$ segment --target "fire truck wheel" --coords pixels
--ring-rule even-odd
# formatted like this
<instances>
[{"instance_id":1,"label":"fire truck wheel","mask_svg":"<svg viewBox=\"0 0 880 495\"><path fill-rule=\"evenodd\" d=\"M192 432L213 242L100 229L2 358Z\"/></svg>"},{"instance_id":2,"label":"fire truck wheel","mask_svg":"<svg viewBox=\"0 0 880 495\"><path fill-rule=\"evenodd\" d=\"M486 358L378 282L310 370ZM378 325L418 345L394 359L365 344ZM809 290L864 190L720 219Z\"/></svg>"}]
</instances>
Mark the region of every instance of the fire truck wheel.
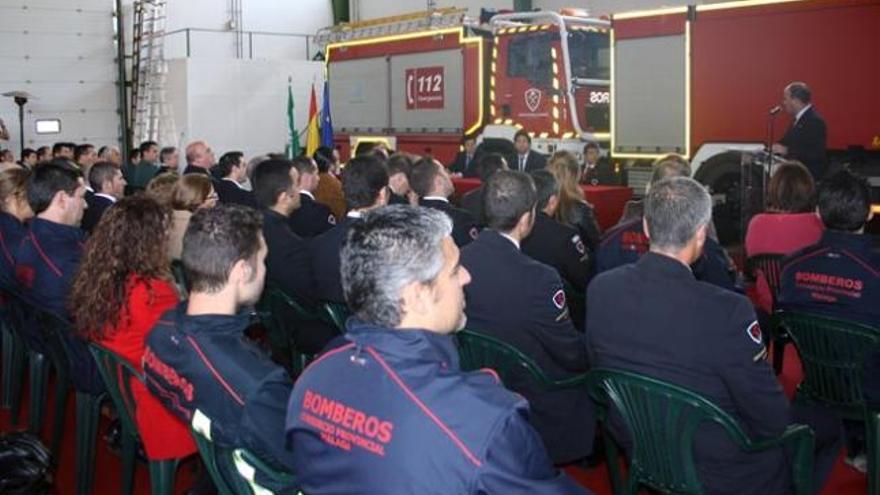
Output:
<instances>
[{"instance_id":1,"label":"fire truck wheel","mask_svg":"<svg viewBox=\"0 0 880 495\"><path fill-rule=\"evenodd\" d=\"M714 199L713 218L720 242L724 246L731 246L739 244L742 240L743 228L741 224L743 212L741 169L741 154L730 152L713 157L701 166L694 178L699 182L707 186ZM761 185L762 177L760 169L753 169L752 183L757 185ZM761 205L753 205L754 201L749 201L750 209ZM745 212L748 218L750 212Z\"/></svg>"}]
</instances>

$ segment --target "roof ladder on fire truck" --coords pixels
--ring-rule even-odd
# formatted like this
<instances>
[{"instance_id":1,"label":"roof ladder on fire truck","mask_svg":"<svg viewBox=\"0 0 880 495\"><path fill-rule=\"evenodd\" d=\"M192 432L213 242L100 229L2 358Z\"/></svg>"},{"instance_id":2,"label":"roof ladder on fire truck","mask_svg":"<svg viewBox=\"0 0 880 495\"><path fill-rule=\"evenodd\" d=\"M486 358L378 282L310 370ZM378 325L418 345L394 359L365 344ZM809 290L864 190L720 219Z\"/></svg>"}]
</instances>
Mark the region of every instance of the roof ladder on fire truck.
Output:
<instances>
[{"instance_id":1,"label":"roof ladder on fire truck","mask_svg":"<svg viewBox=\"0 0 880 495\"><path fill-rule=\"evenodd\" d=\"M427 30L461 26L465 24L467 9L461 8L444 8L408 14L340 24L319 30L315 37L317 44L323 47L330 43L336 43L359 39L371 38Z\"/></svg>"},{"instance_id":2,"label":"roof ladder on fire truck","mask_svg":"<svg viewBox=\"0 0 880 495\"><path fill-rule=\"evenodd\" d=\"M132 143L139 143L149 140L170 144L176 142L176 133L174 120L166 96L167 63L164 57L164 42L166 19L166 0L136 0L133 5L134 11L131 111Z\"/></svg>"}]
</instances>

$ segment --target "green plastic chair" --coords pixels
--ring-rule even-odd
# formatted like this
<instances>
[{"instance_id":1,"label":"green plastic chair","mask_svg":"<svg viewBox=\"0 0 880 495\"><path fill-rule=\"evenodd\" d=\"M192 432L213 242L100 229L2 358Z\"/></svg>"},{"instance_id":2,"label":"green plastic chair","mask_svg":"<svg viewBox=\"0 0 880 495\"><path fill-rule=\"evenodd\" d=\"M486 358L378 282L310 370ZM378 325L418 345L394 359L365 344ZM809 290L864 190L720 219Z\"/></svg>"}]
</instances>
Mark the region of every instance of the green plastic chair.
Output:
<instances>
[{"instance_id":1,"label":"green plastic chair","mask_svg":"<svg viewBox=\"0 0 880 495\"><path fill-rule=\"evenodd\" d=\"M97 344L90 344L90 351L95 359L112 401L118 413L122 428L122 460L123 466L122 493L128 495L132 493L133 487L137 444L140 438L135 419L136 405L131 388L132 378L144 382L144 376L121 357L113 352ZM180 459L148 461L151 484L151 493L157 495L169 495L173 493L175 474Z\"/></svg>"},{"instance_id":2,"label":"green plastic chair","mask_svg":"<svg viewBox=\"0 0 880 495\"><path fill-rule=\"evenodd\" d=\"M295 479L292 474L280 471L270 466L255 455L245 449L225 449L217 447L211 436L211 420L197 409L191 423L191 431L205 465L220 495L260 495L272 492L258 485L255 478L258 472L279 486L295 486ZM218 465L221 459L233 466L237 476L234 480L228 481L224 478Z\"/></svg>"},{"instance_id":3,"label":"green plastic chair","mask_svg":"<svg viewBox=\"0 0 880 495\"><path fill-rule=\"evenodd\" d=\"M867 439L868 483L868 493L874 495L880 494L880 484L877 479L880 474L880 461L877 450L880 433L880 409L867 405L863 391L863 363L870 353L880 350L880 328L836 319L803 313L781 311L774 314L775 322L789 333L798 351L802 363L804 378L797 388L796 401L818 403L834 411L842 418L865 422Z\"/></svg>"},{"instance_id":4,"label":"green plastic chair","mask_svg":"<svg viewBox=\"0 0 880 495\"><path fill-rule=\"evenodd\" d=\"M770 291L773 307L775 308L780 286L781 263L786 255L780 254L763 254L750 257L746 260L745 271L746 275L755 282L762 277L766 282ZM770 334L773 344L772 365L776 375L781 374L783 367L785 346L791 342L789 335L781 328L771 324Z\"/></svg>"},{"instance_id":5,"label":"green plastic chair","mask_svg":"<svg viewBox=\"0 0 880 495\"><path fill-rule=\"evenodd\" d=\"M467 330L463 330L455 334L458 342L461 370L470 371L489 368L496 372L503 383L510 383L517 378L525 375L530 377L543 390L556 390L582 386L586 385L588 378L588 374L583 374L559 380L554 379L549 376L539 367L535 361L511 345L498 339L479 333Z\"/></svg>"},{"instance_id":6,"label":"green plastic chair","mask_svg":"<svg viewBox=\"0 0 880 495\"><path fill-rule=\"evenodd\" d=\"M697 393L665 382L630 372L606 369L596 369L590 372L589 383L590 394L599 407L598 411L604 434L606 459L614 493L636 494L640 486L646 486L663 493L686 494L705 494L706 490L699 479L693 453L693 441L699 427L705 423L714 423L723 428L738 447L747 452L757 452L786 445L792 446L794 454L792 459L795 491L799 495L812 494L814 436L806 425L790 425L783 434L775 438L752 440L729 414ZM619 453L608 423L608 406L619 412L632 438L633 450L629 463L628 478L624 489L618 463Z\"/></svg>"},{"instance_id":7,"label":"green plastic chair","mask_svg":"<svg viewBox=\"0 0 880 495\"><path fill-rule=\"evenodd\" d=\"M256 307L261 321L268 331L267 337L272 348L283 354L289 354L291 371L293 376L297 376L314 357L299 351L295 340L297 321L323 321L322 312L289 295L276 286L267 285Z\"/></svg>"},{"instance_id":8,"label":"green plastic chair","mask_svg":"<svg viewBox=\"0 0 880 495\"><path fill-rule=\"evenodd\" d=\"M345 303L333 302L327 301L323 303L322 307L326 321L335 325L341 333L345 333L345 324L347 319L353 314Z\"/></svg>"},{"instance_id":9,"label":"green plastic chair","mask_svg":"<svg viewBox=\"0 0 880 495\"><path fill-rule=\"evenodd\" d=\"M17 307L19 303L12 295L4 292L2 295L4 303L0 315L2 326L2 398L0 398L0 407L10 410L12 426L17 426L19 421L22 397L25 367L29 349L20 334L21 329L20 316L21 310Z\"/></svg>"}]
</instances>

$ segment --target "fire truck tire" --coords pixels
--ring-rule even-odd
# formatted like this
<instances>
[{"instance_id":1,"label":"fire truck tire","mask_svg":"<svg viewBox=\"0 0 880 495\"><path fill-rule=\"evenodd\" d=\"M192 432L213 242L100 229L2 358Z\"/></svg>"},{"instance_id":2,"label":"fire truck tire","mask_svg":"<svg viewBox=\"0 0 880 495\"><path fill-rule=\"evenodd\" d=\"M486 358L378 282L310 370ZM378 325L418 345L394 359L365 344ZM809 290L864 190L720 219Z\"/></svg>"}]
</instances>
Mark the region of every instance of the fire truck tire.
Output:
<instances>
[{"instance_id":1,"label":"fire truck tire","mask_svg":"<svg viewBox=\"0 0 880 495\"><path fill-rule=\"evenodd\" d=\"M713 210L713 218L720 242L724 246L730 246L738 244L742 238L741 218L742 214L741 177L741 154L734 152L729 152L712 157L701 166L694 178L699 182L707 186L714 198L721 196L721 201L716 201ZM756 168L753 181L762 181L760 172Z\"/></svg>"}]
</instances>

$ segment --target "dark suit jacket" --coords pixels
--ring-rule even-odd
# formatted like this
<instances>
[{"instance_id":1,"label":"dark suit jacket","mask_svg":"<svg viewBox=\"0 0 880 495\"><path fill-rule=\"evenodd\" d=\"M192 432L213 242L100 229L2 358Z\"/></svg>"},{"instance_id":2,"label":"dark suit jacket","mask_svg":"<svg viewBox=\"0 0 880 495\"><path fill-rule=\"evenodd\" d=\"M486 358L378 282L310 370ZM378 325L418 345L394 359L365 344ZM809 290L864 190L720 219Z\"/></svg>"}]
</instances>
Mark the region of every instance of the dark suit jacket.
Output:
<instances>
[{"instance_id":1,"label":"dark suit jacket","mask_svg":"<svg viewBox=\"0 0 880 495\"><path fill-rule=\"evenodd\" d=\"M540 170L546 168L547 156L534 150L530 150L527 156L525 166L525 172L530 172L536 170ZM519 171L519 155L515 153L508 158L508 166L510 170Z\"/></svg>"},{"instance_id":2,"label":"dark suit jacket","mask_svg":"<svg viewBox=\"0 0 880 495\"><path fill-rule=\"evenodd\" d=\"M779 142L788 148L787 158L800 161L809 169L815 180L821 180L826 170L826 147L827 133L825 121L811 106L788 130Z\"/></svg>"},{"instance_id":3,"label":"dark suit jacket","mask_svg":"<svg viewBox=\"0 0 880 495\"><path fill-rule=\"evenodd\" d=\"M576 229L565 225L551 218L543 212L538 212L530 235L521 242L522 252L539 261L556 269L560 276L581 292L585 292L588 280L590 276L592 261L592 254L584 243Z\"/></svg>"},{"instance_id":4,"label":"dark suit jacket","mask_svg":"<svg viewBox=\"0 0 880 495\"><path fill-rule=\"evenodd\" d=\"M468 211L452 206L449 202L436 199L421 199L420 206L436 209L442 211L448 215L452 221L453 225L452 237L457 246L461 248L475 239L479 233L479 229L476 221Z\"/></svg>"},{"instance_id":5,"label":"dark suit jacket","mask_svg":"<svg viewBox=\"0 0 880 495\"><path fill-rule=\"evenodd\" d=\"M556 271L520 252L512 242L494 230L483 230L476 240L461 250L461 263L470 273L473 281L465 287L467 324L468 329L498 338L514 346L533 359L550 377L561 378L585 372L588 366L583 334L577 332L570 319L561 280ZM532 413L531 422L538 431L555 463L570 461L586 456L591 452L595 425L594 407L584 389L568 389L549 392L540 391L529 378L521 376L504 385L528 398Z\"/></svg>"},{"instance_id":6,"label":"dark suit jacket","mask_svg":"<svg viewBox=\"0 0 880 495\"><path fill-rule=\"evenodd\" d=\"M183 174L197 173L198 174L206 175L213 178L213 177L209 171L201 167L196 166L188 164L184 170Z\"/></svg>"},{"instance_id":7,"label":"dark suit jacket","mask_svg":"<svg viewBox=\"0 0 880 495\"><path fill-rule=\"evenodd\" d=\"M344 294L342 288L340 270L341 266L340 255L342 244L346 237L350 226L359 221L357 218L346 216L333 228L313 238L310 243L311 264L313 272L314 295L318 300L345 303Z\"/></svg>"},{"instance_id":8,"label":"dark suit jacket","mask_svg":"<svg viewBox=\"0 0 880 495\"><path fill-rule=\"evenodd\" d=\"M311 259L309 255L308 244L305 240L293 233L288 224L288 218L272 210L264 210L263 231L268 251L266 259L266 273L267 281L277 286L287 293L308 299L311 294Z\"/></svg>"},{"instance_id":9,"label":"dark suit jacket","mask_svg":"<svg viewBox=\"0 0 880 495\"><path fill-rule=\"evenodd\" d=\"M483 208L482 204L484 187L481 186L464 194L459 201L460 206L465 210L470 213L479 225L485 225L485 220L483 217Z\"/></svg>"},{"instance_id":10,"label":"dark suit jacket","mask_svg":"<svg viewBox=\"0 0 880 495\"><path fill-rule=\"evenodd\" d=\"M465 177L478 177L477 166L482 156L478 153L473 154L469 161L465 152L462 151L458 152L453 162L448 165L448 167L451 172L460 173Z\"/></svg>"},{"instance_id":11,"label":"dark suit jacket","mask_svg":"<svg viewBox=\"0 0 880 495\"><path fill-rule=\"evenodd\" d=\"M85 197L88 207L84 212L81 222L81 229L87 233L91 233L103 215L106 209L110 207L113 203L111 200L96 194L90 194Z\"/></svg>"},{"instance_id":12,"label":"dark suit jacket","mask_svg":"<svg viewBox=\"0 0 880 495\"><path fill-rule=\"evenodd\" d=\"M329 230L336 225L337 219L328 206L317 202L308 193L300 192L300 207L292 213L289 219L290 226L294 233L305 238L311 238Z\"/></svg>"},{"instance_id":13,"label":"dark suit jacket","mask_svg":"<svg viewBox=\"0 0 880 495\"><path fill-rule=\"evenodd\" d=\"M584 171L581 176L580 183L595 185L618 185L620 182L618 175L614 173L614 169L612 164L608 160L600 159L598 163L592 169Z\"/></svg>"},{"instance_id":14,"label":"dark suit jacket","mask_svg":"<svg viewBox=\"0 0 880 495\"><path fill-rule=\"evenodd\" d=\"M253 193L243 189L230 180L220 179L213 182L216 191L220 202L228 204L237 204L254 208L258 207Z\"/></svg>"}]
</instances>

